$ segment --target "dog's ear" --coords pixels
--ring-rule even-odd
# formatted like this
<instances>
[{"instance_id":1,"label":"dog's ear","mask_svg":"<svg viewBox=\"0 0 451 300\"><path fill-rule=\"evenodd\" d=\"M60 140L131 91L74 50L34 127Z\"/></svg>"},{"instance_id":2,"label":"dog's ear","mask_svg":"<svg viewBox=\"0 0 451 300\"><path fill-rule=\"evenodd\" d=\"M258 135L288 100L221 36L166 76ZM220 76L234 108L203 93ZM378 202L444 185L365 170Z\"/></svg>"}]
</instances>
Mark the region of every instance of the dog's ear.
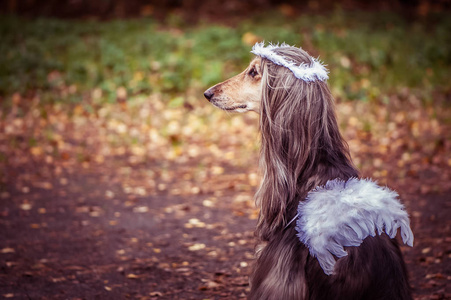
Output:
<instances>
[{"instance_id":1,"label":"dog's ear","mask_svg":"<svg viewBox=\"0 0 451 300\"><path fill-rule=\"evenodd\" d=\"M262 76L262 71L260 61L261 60L257 58L252 61L247 70L246 75L255 80L261 80Z\"/></svg>"}]
</instances>

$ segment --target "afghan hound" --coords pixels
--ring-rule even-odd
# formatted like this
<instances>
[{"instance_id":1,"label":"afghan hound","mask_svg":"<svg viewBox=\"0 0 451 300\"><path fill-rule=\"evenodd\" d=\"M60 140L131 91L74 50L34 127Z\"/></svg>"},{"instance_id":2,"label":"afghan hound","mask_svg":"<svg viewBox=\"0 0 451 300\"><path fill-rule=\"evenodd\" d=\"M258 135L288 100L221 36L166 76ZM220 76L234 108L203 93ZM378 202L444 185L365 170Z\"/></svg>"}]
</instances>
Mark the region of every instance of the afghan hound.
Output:
<instances>
[{"instance_id":1,"label":"afghan hound","mask_svg":"<svg viewBox=\"0 0 451 300\"><path fill-rule=\"evenodd\" d=\"M237 112L254 111L260 114L261 147L260 166L262 170L262 182L256 194L256 204L260 210L255 235L259 241L256 248L256 260L250 280L250 299L288 300L293 299L412 299L406 268L398 243L394 238L399 227L404 242L413 246L413 235L410 229L408 216L395 192L368 179L358 179L359 174L352 162L347 144L339 132L333 98L327 84L328 72L323 65L300 48L283 44L279 46L257 43L252 50L256 57L242 73L208 89L203 95L215 106L224 110Z\"/></svg>"}]
</instances>

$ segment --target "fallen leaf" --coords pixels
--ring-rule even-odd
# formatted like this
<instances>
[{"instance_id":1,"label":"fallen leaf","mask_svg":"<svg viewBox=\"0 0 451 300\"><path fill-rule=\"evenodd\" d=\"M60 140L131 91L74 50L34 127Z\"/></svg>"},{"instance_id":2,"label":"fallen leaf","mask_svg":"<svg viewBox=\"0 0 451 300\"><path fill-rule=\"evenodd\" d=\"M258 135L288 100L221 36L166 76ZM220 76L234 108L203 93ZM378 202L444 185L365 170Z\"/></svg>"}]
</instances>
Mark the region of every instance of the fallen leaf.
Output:
<instances>
[{"instance_id":1,"label":"fallen leaf","mask_svg":"<svg viewBox=\"0 0 451 300\"><path fill-rule=\"evenodd\" d=\"M261 40L262 39L253 33L251 32L246 32L242 37L242 39L243 43L250 46L253 45Z\"/></svg>"},{"instance_id":2,"label":"fallen leaf","mask_svg":"<svg viewBox=\"0 0 451 300\"><path fill-rule=\"evenodd\" d=\"M221 285L216 282L211 280L206 279L202 279L203 282L205 282L205 285L200 286L199 289L199 290L203 290L212 289L216 288L220 286Z\"/></svg>"},{"instance_id":3,"label":"fallen leaf","mask_svg":"<svg viewBox=\"0 0 451 300\"><path fill-rule=\"evenodd\" d=\"M114 192L113 192L109 190L108 189L105 193L105 197L109 198L110 199L114 198L115 195Z\"/></svg>"},{"instance_id":4,"label":"fallen leaf","mask_svg":"<svg viewBox=\"0 0 451 300\"><path fill-rule=\"evenodd\" d=\"M36 182L32 184L34 185L32 186L39 188L47 190L49 190L53 189L53 185L49 182Z\"/></svg>"},{"instance_id":5,"label":"fallen leaf","mask_svg":"<svg viewBox=\"0 0 451 300\"><path fill-rule=\"evenodd\" d=\"M36 147L32 147L30 150L30 153L34 156L40 156L43 152L42 148L37 146Z\"/></svg>"},{"instance_id":6,"label":"fallen leaf","mask_svg":"<svg viewBox=\"0 0 451 300\"><path fill-rule=\"evenodd\" d=\"M3 248L2 250L1 248L1 253L4 254L11 253L15 253L15 250L12 248Z\"/></svg>"},{"instance_id":7,"label":"fallen leaf","mask_svg":"<svg viewBox=\"0 0 451 300\"><path fill-rule=\"evenodd\" d=\"M32 205L29 203L24 203L20 205L20 209L25 210L23 211L28 211L32 209Z\"/></svg>"},{"instance_id":8,"label":"fallen leaf","mask_svg":"<svg viewBox=\"0 0 451 300\"><path fill-rule=\"evenodd\" d=\"M429 247L422 249L421 253L422 251L422 254L426 254L430 252L431 250L431 248Z\"/></svg>"},{"instance_id":9,"label":"fallen leaf","mask_svg":"<svg viewBox=\"0 0 451 300\"><path fill-rule=\"evenodd\" d=\"M202 243L197 243L193 245L188 247L188 250L192 251L196 251L201 250L207 247L206 246L206 245Z\"/></svg>"},{"instance_id":10,"label":"fallen leaf","mask_svg":"<svg viewBox=\"0 0 451 300\"><path fill-rule=\"evenodd\" d=\"M133 212L138 213L146 213L150 210L149 209L147 206L138 206L140 207L135 207L133 208Z\"/></svg>"}]
</instances>

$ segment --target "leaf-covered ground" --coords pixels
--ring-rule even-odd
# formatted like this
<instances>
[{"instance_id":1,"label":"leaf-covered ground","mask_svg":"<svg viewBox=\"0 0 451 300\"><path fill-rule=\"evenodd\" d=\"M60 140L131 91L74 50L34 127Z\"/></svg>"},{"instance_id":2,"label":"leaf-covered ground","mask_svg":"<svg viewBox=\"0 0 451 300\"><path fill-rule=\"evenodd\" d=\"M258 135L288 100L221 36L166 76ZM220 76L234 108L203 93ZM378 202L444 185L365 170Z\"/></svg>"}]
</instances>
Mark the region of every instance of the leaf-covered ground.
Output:
<instances>
[{"instance_id":1,"label":"leaf-covered ground","mask_svg":"<svg viewBox=\"0 0 451 300\"><path fill-rule=\"evenodd\" d=\"M139 98L122 104L106 104L87 111L82 104L72 106L56 105L40 105L38 98L25 98L15 95L12 109L2 111L0 127L1 178L2 182L0 217L2 232L0 239L0 291L4 298L31 299L155 299L236 299L245 296L248 289L248 277L253 259L253 230L257 214L252 197L258 183L258 115L229 115L212 107L198 95L189 107L168 108L157 96ZM398 100L393 98L390 105L350 102L338 104L339 121L363 176L371 176L399 191L410 215L416 239L414 249L403 247L416 299L444 299L450 297L451 239L450 234L451 192L450 127L440 121L449 116L449 108L425 108L411 97L397 107Z\"/></svg>"},{"instance_id":2,"label":"leaf-covered ground","mask_svg":"<svg viewBox=\"0 0 451 300\"><path fill-rule=\"evenodd\" d=\"M63 21L43 19L25 20L14 17L0 18L0 166L0 298L22 299L243 299L249 290L248 278L253 262L254 237L253 232L257 216L253 196L260 180L258 169L259 141L257 114L231 115L213 108L201 95L205 88L239 71L250 60L249 46L261 39L298 44L325 60L332 72L329 84L338 102L337 111L342 132L349 144L355 162L364 177L372 177L398 191L410 215L415 238L414 248L403 247L415 299L451 299L451 166L450 47L449 38L450 18L445 14L430 16L430 20L408 22L390 14L348 13L340 11L331 15L312 15L289 19L277 13L242 22L232 27L204 23L192 28L173 15L164 26L149 19L105 22Z\"/></svg>"}]
</instances>

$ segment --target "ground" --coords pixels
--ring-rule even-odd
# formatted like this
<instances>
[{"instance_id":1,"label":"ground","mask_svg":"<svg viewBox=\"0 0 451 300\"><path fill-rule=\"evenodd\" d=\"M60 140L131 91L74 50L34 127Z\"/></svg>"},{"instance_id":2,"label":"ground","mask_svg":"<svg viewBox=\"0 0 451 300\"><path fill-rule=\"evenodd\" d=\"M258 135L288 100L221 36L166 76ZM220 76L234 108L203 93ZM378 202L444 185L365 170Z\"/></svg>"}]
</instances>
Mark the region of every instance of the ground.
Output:
<instances>
[{"instance_id":1,"label":"ground","mask_svg":"<svg viewBox=\"0 0 451 300\"><path fill-rule=\"evenodd\" d=\"M254 231L257 213L252 198L258 184L258 119L254 116L229 116L206 105L199 108L179 108L170 114L161 112L157 100L101 108L90 113L77 106L71 108L72 116L68 117L67 110L57 105L46 107L48 116L44 121L35 110L42 106L30 100L16 99L15 106L4 112L1 125L2 177L0 212L0 297L15 299L244 299L249 290L248 277L253 263ZM383 184L387 183L398 191L411 217L411 224L415 237L414 248L403 247L415 299L451 299L451 208L449 178L449 161L445 154L450 146L447 140L432 150L431 159L425 159L428 150L418 145L394 145L403 134L402 126L413 113L395 116L397 130L383 135L395 137L387 141L381 140L376 128L371 136L359 130L360 118L349 118L368 104L342 103L339 107L339 117L350 122L343 130L358 164L363 168L363 175L374 174ZM180 119L180 114L194 116L190 122L196 122L198 115L208 115L205 127L198 127L203 136L182 126L169 125L168 144L152 134L152 124L142 127L149 110L171 122ZM443 137L447 128L424 124L419 130L420 141L426 141L430 130ZM136 128L152 139L128 144L124 133L133 133ZM416 158L415 151L408 157L395 149L420 149L423 153ZM173 141L178 139L184 141L183 150ZM122 136L119 143L111 140ZM24 112L16 113L21 106Z\"/></svg>"}]
</instances>

